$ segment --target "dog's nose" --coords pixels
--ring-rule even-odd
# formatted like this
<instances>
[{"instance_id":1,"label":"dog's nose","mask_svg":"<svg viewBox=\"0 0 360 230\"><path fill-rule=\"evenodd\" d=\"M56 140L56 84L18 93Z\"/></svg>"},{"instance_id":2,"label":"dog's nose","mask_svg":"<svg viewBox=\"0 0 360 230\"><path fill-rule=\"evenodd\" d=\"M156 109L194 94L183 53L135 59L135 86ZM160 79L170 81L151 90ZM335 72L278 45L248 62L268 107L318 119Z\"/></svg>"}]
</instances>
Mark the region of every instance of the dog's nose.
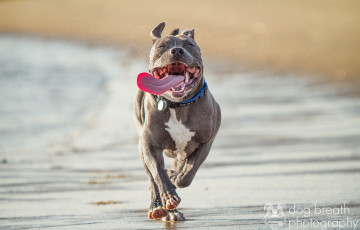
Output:
<instances>
[{"instance_id":1,"label":"dog's nose","mask_svg":"<svg viewBox=\"0 0 360 230\"><path fill-rule=\"evenodd\" d=\"M179 55L180 56L184 54L184 49L182 48L172 48L171 50L171 54L174 56Z\"/></svg>"}]
</instances>

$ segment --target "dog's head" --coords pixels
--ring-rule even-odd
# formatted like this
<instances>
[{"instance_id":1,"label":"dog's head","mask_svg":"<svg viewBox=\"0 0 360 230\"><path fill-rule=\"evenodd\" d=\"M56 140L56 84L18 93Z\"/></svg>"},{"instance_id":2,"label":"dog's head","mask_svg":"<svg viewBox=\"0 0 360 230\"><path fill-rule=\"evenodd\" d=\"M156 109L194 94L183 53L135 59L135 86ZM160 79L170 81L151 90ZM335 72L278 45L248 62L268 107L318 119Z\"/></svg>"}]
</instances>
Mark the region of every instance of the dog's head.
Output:
<instances>
[{"instance_id":1,"label":"dog's head","mask_svg":"<svg viewBox=\"0 0 360 230\"><path fill-rule=\"evenodd\" d=\"M190 30L176 29L169 36L160 37L165 25L164 21L151 31L150 35L153 42L153 45L150 52L150 58L149 69L150 73L158 79L162 79L170 75L181 75L185 77L183 82L169 90L162 95L169 100L177 102L178 101L182 101L190 98L200 89L203 76L203 67L200 49L194 40L194 29Z\"/></svg>"}]
</instances>

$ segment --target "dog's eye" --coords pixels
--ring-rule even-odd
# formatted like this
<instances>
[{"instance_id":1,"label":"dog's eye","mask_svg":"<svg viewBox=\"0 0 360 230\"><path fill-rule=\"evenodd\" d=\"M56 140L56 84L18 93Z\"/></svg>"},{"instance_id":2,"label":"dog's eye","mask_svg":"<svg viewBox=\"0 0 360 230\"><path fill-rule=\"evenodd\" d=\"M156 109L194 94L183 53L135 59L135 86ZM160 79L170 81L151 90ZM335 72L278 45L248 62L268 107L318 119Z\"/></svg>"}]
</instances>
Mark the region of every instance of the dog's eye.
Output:
<instances>
[{"instance_id":1,"label":"dog's eye","mask_svg":"<svg viewBox=\"0 0 360 230\"><path fill-rule=\"evenodd\" d=\"M164 44L162 44L158 47L162 49L166 47L166 45Z\"/></svg>"},{"instance_id":2,"label":"dog's eye","mask_svg":"<svg viewBox=\"0 0 360 230\"><path fill-rule=\"evenodd\" d=\"M193 47L195 45L191 43L190 43L186 46L189 47Z\"/></svg>"}]
</instances>

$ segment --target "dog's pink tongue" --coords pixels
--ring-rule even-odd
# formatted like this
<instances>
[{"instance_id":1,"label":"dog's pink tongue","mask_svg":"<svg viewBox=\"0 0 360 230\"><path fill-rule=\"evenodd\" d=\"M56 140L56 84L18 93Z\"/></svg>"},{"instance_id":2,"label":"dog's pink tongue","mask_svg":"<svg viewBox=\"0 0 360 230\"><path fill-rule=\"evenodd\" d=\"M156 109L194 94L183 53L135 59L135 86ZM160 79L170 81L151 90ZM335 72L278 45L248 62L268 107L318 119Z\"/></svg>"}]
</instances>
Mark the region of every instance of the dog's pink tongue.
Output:
<instances>
[{"instance_id":1,"label":"dog's pink tongue","mask_svg":"<svg viewBox=\"0 0 360 230\"><path fill-rule=\"evenodd\" d=\"M162 79L157 79L150 74L145 72L138 74L137 80L137 84L140 89L146 92L148 92L155 95L160 95L164 93L168 90L177 85L183 81L185 77L180 75L169 75L166 77Z\"/></svg>"}]
</instances>

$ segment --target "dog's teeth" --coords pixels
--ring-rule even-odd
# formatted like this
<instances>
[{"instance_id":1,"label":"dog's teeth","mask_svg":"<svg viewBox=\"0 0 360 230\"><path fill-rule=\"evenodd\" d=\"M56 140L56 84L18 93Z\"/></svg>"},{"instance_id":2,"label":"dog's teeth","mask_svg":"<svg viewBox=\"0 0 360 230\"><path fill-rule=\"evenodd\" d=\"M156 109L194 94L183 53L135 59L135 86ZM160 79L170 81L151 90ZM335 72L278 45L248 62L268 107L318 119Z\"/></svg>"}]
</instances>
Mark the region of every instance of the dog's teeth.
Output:
<instances>
[{"instance_id":1,"label":"dog's teeth","mask_svg":"<svg viewBox=\"0 0 360 230\"><path fill-rule=\"evenodd\" d=\"M186 72L185 77L185 83L188 83L190 76L189 78L189 74L190 73Z\"/></svg>"},{"instance_id":2,"label":"dog's teeth","mask_svg":"<svg viewBox=\"0 0 360 230\"><path fill-rule=\"evenodd\" d=\"M160 79L160 77L157 71L155 71L154 74L157 79Z\"/></svg>"},{"instance_id":3,"label":"dog's teeth","mask_svg":"<svg viewBox=\"0 0 360 230\"><path fill-rule=\"evenodd\" d=\"M196 78L199 73L199 69L196 69L194 76L195 76Z\"/></svg>"}]
</instances>

